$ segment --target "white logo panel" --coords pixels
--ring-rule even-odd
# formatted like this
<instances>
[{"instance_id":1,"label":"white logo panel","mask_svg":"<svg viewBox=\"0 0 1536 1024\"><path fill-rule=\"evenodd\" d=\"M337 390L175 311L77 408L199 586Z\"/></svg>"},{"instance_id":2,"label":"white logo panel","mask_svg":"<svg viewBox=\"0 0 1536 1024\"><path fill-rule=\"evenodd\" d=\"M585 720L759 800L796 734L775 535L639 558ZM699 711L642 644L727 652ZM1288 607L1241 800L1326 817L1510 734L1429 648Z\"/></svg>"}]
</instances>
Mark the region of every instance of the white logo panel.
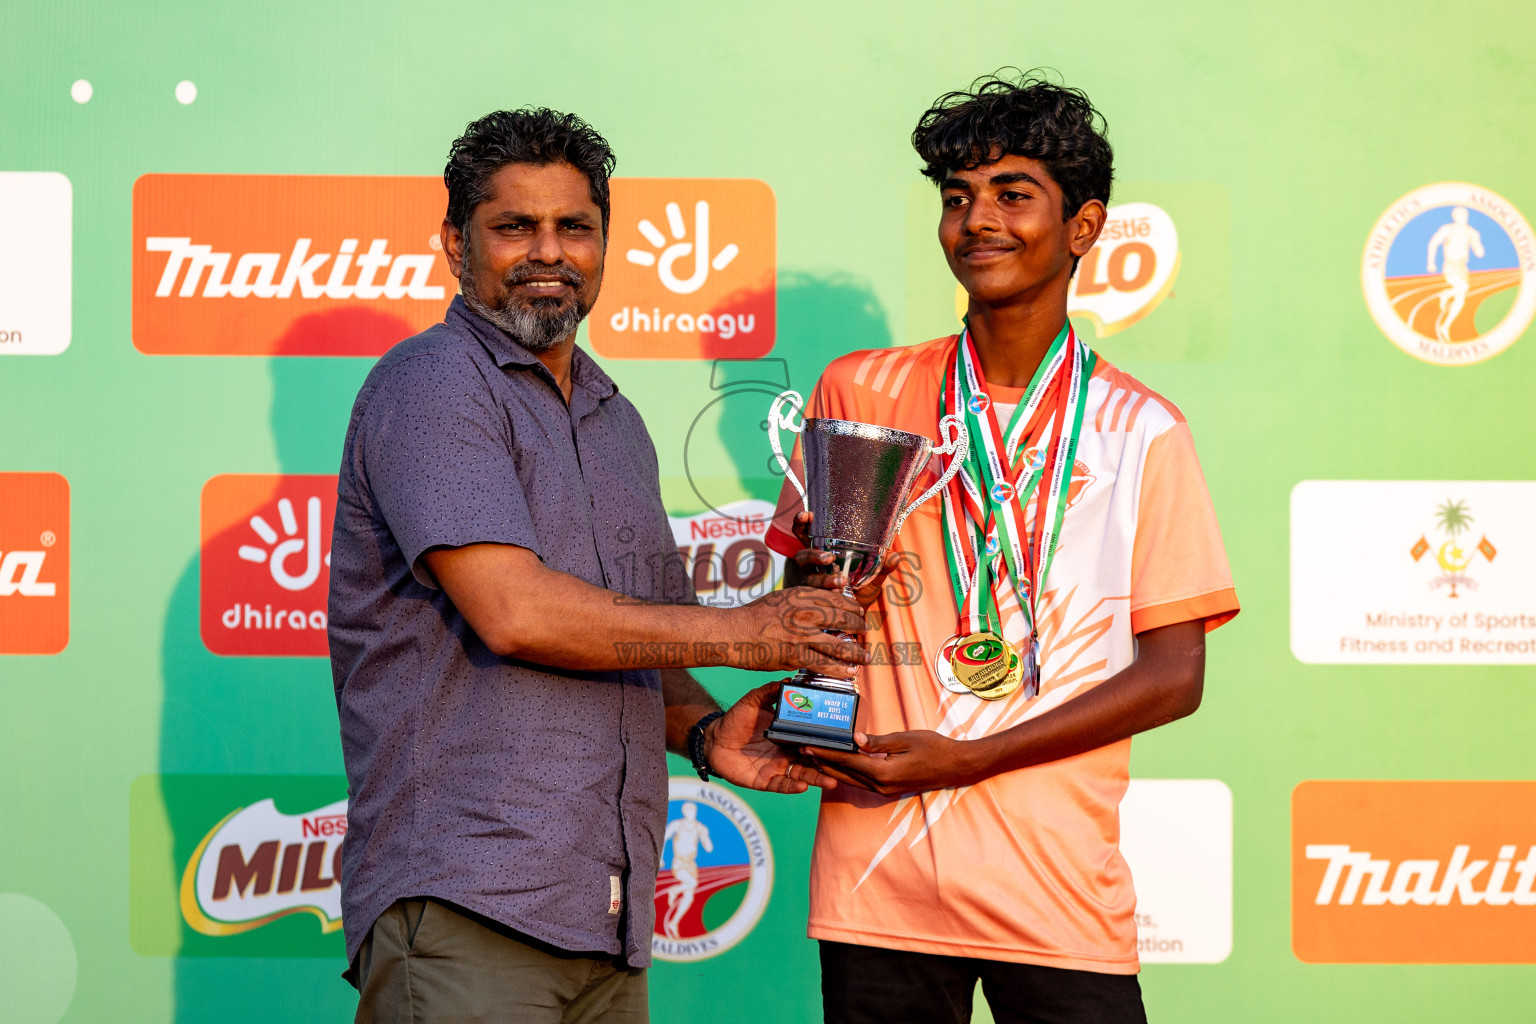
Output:
<instances>
[{"instance_id":1,"label":"white logo panel","mask_svg":"<svg viewBox=\"0 0 1536 1024\"><path fill-rule=\"evenodd\" d=\"M1144 963L1220 963L1230 955L1232 944L1232 795L1221 780L1192 779L1132 779L1121 807L1121 851L1131 869L1137 900L1136 917L1140 960Z\"/></svg>"},{"instance_id":2,"label":"white logo panel","mask_svg":"<svg viewBox=\"0 0 1536 1024\"><path fill-rule=\"evenodd\" d=\"M67 349L71 338L72 266L72 187L68 178L57 172L0 172L0 355L56 355Z\"/></svg>"},{"instance_id":3,"label":"white logo panel","mask_svg":"<svg viewBox=\"0 0 1536 1024\"><path fill-rule=\"evenodd\" d=\"M1291 648L1298 660L1309 663L1406 664L1536 664L1536 481L1334 481L1312 480L1299 483L1291 494Z\"/></svg>"}]
</instances>

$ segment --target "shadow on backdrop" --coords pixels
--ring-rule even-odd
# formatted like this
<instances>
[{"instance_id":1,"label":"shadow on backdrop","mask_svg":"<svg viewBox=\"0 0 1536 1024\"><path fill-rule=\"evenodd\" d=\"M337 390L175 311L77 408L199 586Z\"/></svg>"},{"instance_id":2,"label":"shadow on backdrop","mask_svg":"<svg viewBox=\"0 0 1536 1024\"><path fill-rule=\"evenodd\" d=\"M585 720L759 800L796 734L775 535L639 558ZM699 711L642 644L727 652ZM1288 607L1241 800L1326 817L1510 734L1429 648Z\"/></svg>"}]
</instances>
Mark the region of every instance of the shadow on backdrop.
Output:
<instances>
[{"instance_id":1,"label":"shadow on backdrop","mask_svg":"<svg viewBox=\"0 0 1536 1024\"><path fill-rule=\"evenodd\" d=\"M200 634L200 556L192 559L180 576L167 613L163 649L165 689L160 760L164 811L174 838L173 893L182 888L182 869L209 831L232 811L272 797L279 812L302 815L346 796L329 661L323 657L221 657L210 652ZM309 912L294 913L240 934L214 937L190 929L181 914L161 908L162 917L150 931L175 959L175 1021L184 1023L350 1019L356 1004L355 992L338 976L345 965L341 931L323 933L320 918ZM269 424L281 474L336 474L351 405L373 359L279 357L268 360L273 394ZM309 880L325 881L331 874L329 858ZM331 521L322 523L323 548L328 552ZM227 532L251 533L243 520ZM327 573L311 585L324 590ZM304 565L298 553L287 564Z\"/></svg>"},{"instance_id":2,"label":"shadow on backdrop","mask_svg":"<svg viewBox=\"0 0 1536 1024\"><path fill-rule=\"evenodd\" d=\"M740 493L729 485L734 480L750 497L776 502L784 477L771 452L767 434L767 413L772 399L787 387L799 391L807 401L822 370L835 358L853 350L889 348L893 337L884 309L866 281L851 274L784 271L778 278L778 338L769 356L758 360L716 360L711 387L720 394L705 405L708 412L719 406L719 418L715 428L724 453L725 464L707 457L693 458L691 445L685 462L695 494L705 506L719 508ZM787 450L794 438L786 434L782 440Z\"/></svg>"}]
</instances>

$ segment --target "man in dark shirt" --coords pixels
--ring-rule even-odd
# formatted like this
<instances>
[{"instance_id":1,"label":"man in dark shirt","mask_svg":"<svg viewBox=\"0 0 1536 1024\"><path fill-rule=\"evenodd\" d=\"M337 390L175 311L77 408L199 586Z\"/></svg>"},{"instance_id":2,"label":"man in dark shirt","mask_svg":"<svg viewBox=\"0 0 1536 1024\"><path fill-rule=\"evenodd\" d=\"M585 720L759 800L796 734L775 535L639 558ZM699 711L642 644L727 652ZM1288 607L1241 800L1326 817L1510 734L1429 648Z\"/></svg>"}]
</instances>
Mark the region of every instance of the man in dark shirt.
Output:
<instances>
[{"instance_id":1,"label":"man in dark shirt","mask_svg":"<svg viewBox=\"0 0 1536 1024\"><path fill-rule=\"evenodd\" d=\"M794 587L733 610L699 607L679 559L660 497L656 454L639 414L573 339L599 292L606 244L611 153L599 134L574 116L525 109L487 115L454 143L445 175L450 201L440 237L461 289L442 323L392 349L370 373L354 405L342 463L331 567L330 644L350 798L342 882L349 979L361 989L358 1020L644 1021L655 881L667 804L666 748L691 755L700 769L753 788L795 793L833 782L762 738L773 684L756 689L725 714L685 670L690 664L790 669L811 665L850 675L867 653L821 631L864 628L856 602L832 592Z\"/></svg>"}]
</instances>

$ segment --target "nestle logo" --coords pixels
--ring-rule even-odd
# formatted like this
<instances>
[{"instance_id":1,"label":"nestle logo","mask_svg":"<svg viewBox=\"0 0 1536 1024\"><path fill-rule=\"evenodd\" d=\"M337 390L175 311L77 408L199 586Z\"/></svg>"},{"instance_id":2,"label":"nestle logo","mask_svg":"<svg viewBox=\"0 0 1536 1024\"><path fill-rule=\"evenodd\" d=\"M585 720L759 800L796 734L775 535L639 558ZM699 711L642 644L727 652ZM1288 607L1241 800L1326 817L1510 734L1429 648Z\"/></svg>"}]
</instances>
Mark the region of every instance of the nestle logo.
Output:
<instances>
[{"instance_id":1,"label":"nestle logo","mask_svg":"<svg viewBox=\"0 0 1536 1024\"><path fill-rule=\"evenodd\" d=\"M753 517L745 519L718 518L705 521L693 520L689 522L690 539L716 539L762 535L767 531L769 521L767 517Z\"/></svg>"},{"instance_id":2,"label":"nestle logo","mask_svg":"<svg viewBox=\"0 0 1536 1024\"><path fill-rule=\"evenodd\" d=\"M303 838L316 837L330 837L344 835L347 829L347 819L345 814L334 814L330 815L317 815L302 819L301 826L301 833Z\"/></svg>"}]
</instances>

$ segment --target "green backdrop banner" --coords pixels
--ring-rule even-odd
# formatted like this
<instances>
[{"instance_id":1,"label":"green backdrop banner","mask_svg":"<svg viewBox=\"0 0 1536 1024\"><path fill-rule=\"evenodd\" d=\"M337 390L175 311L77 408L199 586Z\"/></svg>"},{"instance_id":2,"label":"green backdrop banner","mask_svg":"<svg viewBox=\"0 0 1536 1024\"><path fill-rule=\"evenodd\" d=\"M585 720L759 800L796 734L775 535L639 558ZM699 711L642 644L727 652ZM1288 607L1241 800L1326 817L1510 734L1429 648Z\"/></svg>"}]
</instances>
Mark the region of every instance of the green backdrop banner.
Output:
<instances>
[{"instance_id":1,"label":"green backdrop banner","mask_svg":"<svg viewBox=\"0 0 1536 1024\"><path fill-rule=\"evenodd\" d=\"M580 335L650 425L676 536L703 600L728 606L774 587L783 568L761 541L779 484L762 428L769 399L851 349L894 349L955 330L957 294L935 239L938 204L907 138L935 96L1005 65L1054 67L1106 113L1118 166L1108 228L1072 288L1073 321L1099 351L1181 406L1196 437L1245 612L1212 638L1204 706L1194 717L1136 740L1122 844L1136 879L1144 991L1154 1021L1525 1020L1536 991L1536 838L1527 724L1536 713L1536 414L1527 394L1536 371L1536 240L1532 240L1536 10L1528 4L1302 3L1245 9L1191 3L708 6L657 1L646 5L11 3L0 16L0 437L0 1017L17 1022L350 1020L335 878L346 796L324 638L329 531L343 428L355 392L377 354L440 317L455 287L437 243L446 147L468 121L494 108L538 103L581 114L609 138L619 157L604 296ZM652 1006L656 1020L817 1021L819 962L804 929L815 801L699 784L674 757L670 832L658 888ZM705 830L695 879L672 875L671 856ZM701 673L722 701L754 682L747 672ZM881 386L896 363L877 350L859 371Z\"/></svg>"}]
</instances>

